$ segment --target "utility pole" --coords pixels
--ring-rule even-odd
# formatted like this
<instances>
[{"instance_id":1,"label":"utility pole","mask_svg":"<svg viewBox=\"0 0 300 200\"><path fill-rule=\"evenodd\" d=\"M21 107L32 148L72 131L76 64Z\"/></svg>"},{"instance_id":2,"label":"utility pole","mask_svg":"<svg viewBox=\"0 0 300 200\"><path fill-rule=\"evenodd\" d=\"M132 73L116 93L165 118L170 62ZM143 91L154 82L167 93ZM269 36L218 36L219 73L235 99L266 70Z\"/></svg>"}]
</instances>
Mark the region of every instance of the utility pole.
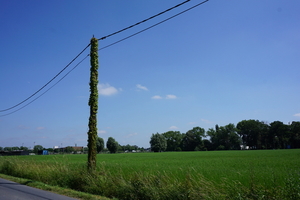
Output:
<instances>
[{"instance_id":1,"label":"utility pole","mask_svg":"<svg viewBox=\"0 0 300 200\"><path fill-rule=\"evenodd\" d=\"M91 68L90 69L90 96L88 104L90 107L90 114L88 126L89 127L88 136L88 170L91 171L95 169L96 167L96 159L97 151L96 147L97 131L97 122L98 100L98 88L97 90L98 82L98 41L94 36L91 40L90 59Z\"/></svg>"}]
</instances>

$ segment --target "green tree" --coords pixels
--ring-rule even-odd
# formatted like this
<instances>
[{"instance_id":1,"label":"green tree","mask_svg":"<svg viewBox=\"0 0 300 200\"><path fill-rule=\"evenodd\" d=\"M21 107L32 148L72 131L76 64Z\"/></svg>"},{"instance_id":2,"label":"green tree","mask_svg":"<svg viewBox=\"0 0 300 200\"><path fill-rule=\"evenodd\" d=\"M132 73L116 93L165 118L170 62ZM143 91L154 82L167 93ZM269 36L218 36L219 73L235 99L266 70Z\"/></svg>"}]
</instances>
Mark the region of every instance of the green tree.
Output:
<instances>
[{"instance_id":1,"label":"green tree","mask_svg":"<svg viewBox=\"0 0 300 200\"><path fill-rule=\"evenodd\" d=\"M90 96L88 105L90 106L90 114L88 126L89 127L88 136L88 169L93 171L96 167L96 157L97 151L96 147L97 133L97 122L98 100L98 88L97 90L98 82L98 41L94 36L91 40L90 59L91 68L90 69Z\"/></svg>"},{"instance_id":2,"label":"green tree","mask_svg":"<svg viewBox=\"0 0 300 200\"><path fill-rule=\"evenodd\" d=\"M46 150L49 152L54 152L54 149L52 148L47 148Z\"/></svg>"},{"instance_id":3,"label":"green tree","mask_svg":"<svg viewBox=\"0 0 300 200\"><path fill-rule=\"evenodd\" d=\"M97 147L97 151L98 153L102 151L103 151L104 147L104 142L103 138L99 137L97 137L97 144L96 142Z\"/></svg>"},{"instance_id":4,"label":"green tree","mask_svg":"<svg viewBox=\"0 0 300 200\"><path fill-rule=\"evenodd\" d=\"M182 140L184 136L183 134L182 134L178 131L170 131L166 132L162 134L165 138L167 143L167 146L166 151L177 151L182 148L181 147Z\"/></svg>"},{"instance_id":5,"label":"green tree","mask_svg":"<svg viewBox=\"0 0 300 200\"><path fill-rule=\"evenodd\" d=\"M66 153L72 153L74 150L74 148L70 146L67 146L64 151Z\"/></svg>"},{"instance_id":6,"label":"green tree","mask_svg":"<svg viewBox=\"0 0 300 200\"><path fill-rule=\"evenodd\" d=\"M258 144L257 145L258 149L267 149L268 147L268 139L269 129L270 127L268 123L266 122L261 121L260 124L260 131L258 140Z\"/></svg>"},{"instance_id":7,"label":"green tree","mask_svg":"<svg viewBox=\"0 0 300 200\"><path fill-rule=\"evenodd\" d=\"M292 148L300 148L300 122L295 122L294 120L291 125L290 123L290 129L291 133L290 142Z\"/></svg>"},{"instance_id":8,"label":"green tree","mask_svg":"<svg viewBox=\"0 0 300 200\"><path fill-rule=\"evenodd\" d=\"M119 146L118 142L116 142L114 138L110 137L109 137L107 142L106 145L107 149L111 152L109 153L116 153L117 151Z\"/></svg>"},{"instance_id":9,"label":"green tree","mask_svg":"<svg viewBox=\"0 0 300 200\"><path fill-rule=\"evenodd\" d=\"M27 151L28 151L28 148L23 146L22 147L21 145L20 150Z\"/></svg>"},{"instance_id":10,"label":"green tree","mask_svg":"<svg viewBox=\"0 0 300 200\"><path fill-rule=\"evenodd\" d=\"M4 151L12 151L12 147L4 147Z\"/></svg>"},{"instance_id":11,"label":"green tree","mask_svg":"<svg viewBox=\"0 0 300 200\"><path fill-rule=\"evenodd\" d=\"M241 140L237 133L237 130L234 124L231 123L225 126L221 126L219 132L220 132L221 140L222 145L224 146L226 150L235 150L240 149L241 141Z\"/></svg>"},{"instance_id":12,"label":"green tree","mask_svg":"<svg viewBox=\"0 0 300 200\"><path fill-rule=\"evenodd\" d=\"M194 128L186 132L186 133L183 138L182 144L184 152L185 151L191 151L200 150L204 150L204 146L203 143L202 138L205 137L205 129L198 127L194 127Z\"/></svg>"},{"instance_id":13,"label":"green tree","mask_svg":"<svg viewBox=\"0 0 300 200\"><path fill-rule=\"evenodd\" d=\"M209 128L207 132L206 133L210 138L211 145L211 149L213 150L217 149L217 148L220 144L220 137L218 136L219 134L217 130L219 130L219 128L216 124L216 130L212 128Z\"/></svg>"},{"instance_id":14,"label":"green tree","mask_svg":"<svg viewBox=\"0 0 300 200\"><path fill-rule=\"evenodd\" d=\"M204 150L213 150L213 147L211 141L207 139L205 139L203 140Z\"/></svg>"},{"instance_id":15,"label":"green tree","mask_svg":"<svg viewBox=\"0 0 300 200\"><path fill-rule=\"evenodd\" d=\"M131 145L127 144L127 145L120 146L120 150L131 152L134 150L136 150L134 151L141 149L136 145Z\"/></svg>"},{"instance_id":16,"label":"green tree","mask_svg":"<svg viewBox=\"0 0 300 200\"><path fill-rule=\"evenodd\" d=\"M37 151L43 150L43 146L39 145L35 145L33 149L33 152L37 154L39 152Z\"/></svg>"},{"instance_id":17,"label":"green tree","mask_svg":"<svg viewBox=\"0 0 300 200\"><path fill-rule=\"evenodd\" d=\"M15 151L20 150L20 148L16 146L11 148L13 149L11 150Z\"/></svg>"},{"instance_id":18,"label":"green tree","mask_svg":"<svg viewBox=\"0 0 300 200\"><path fill-rule=\"evenodd\" d=\"M135 149L130 145L128 144L124 146L123 149L125 152L126 150L130 152L131 151Z\"/></svg>"},{"instance_id":19,"label":"green tree","mask_svg":"<svg viewBox=\"0 0 300 200\"><path fill-rule=\"evenodd\" d=\"M235 128L234 124L227 124L229 125L219 127L217 124L215 130L211 128L207 131L207 135L210 136L211 146L212 144L212 149L223 150L240 149L241 140L237 133L237 129Z\"/></svg>"},{"instance_id":20,"label":"green tree","mask_svg":"<svg viewBox=\"0 0 300 200\"><path fill-rule=\"evenodd\" d=\"M3 147L0 147L0 151L4 150L3 149Z\"/></svg>"},{"instance_id":21,"label":"green tree","mask_svg":"<svg viewBox=\"0 0 300 200\"><path fill-rule=\"evenodd\" d=\"M251 147L249 148L258 149L262 149L264 145L264 140L266 139L267 129L266 124L263 122L259 122L261 121L250 119L252 120L244 120L240 121L237 125L237 131L240 136L242 139L243 146L244 145Z\"/></svg>"},{"instance_id":22,"label":"green tree","mask_svg":"<svg viewBox=\"0 0 300 200\"><path fill-rule=\"evenodd\" d=\"M271 123L270 122L269 137L270 140L273 144L273 148L275 149L286 148L286 147L288 144L288 139L290 136L289 127L282 122L280 121L275 121Z\"/></svg>"},{"instance_id":23,"label":"green tree","mask_svg":"<svg viewBox=\"0 0 300 200\"><path fill-rule=\"evenodd\" d=\"M165 138L162 134L156 133L157 134L152 134L151 138L150 139L151 150L155 152L161 152L166 150L167 146L167 142Z\"/></svg>"}]
</instances>

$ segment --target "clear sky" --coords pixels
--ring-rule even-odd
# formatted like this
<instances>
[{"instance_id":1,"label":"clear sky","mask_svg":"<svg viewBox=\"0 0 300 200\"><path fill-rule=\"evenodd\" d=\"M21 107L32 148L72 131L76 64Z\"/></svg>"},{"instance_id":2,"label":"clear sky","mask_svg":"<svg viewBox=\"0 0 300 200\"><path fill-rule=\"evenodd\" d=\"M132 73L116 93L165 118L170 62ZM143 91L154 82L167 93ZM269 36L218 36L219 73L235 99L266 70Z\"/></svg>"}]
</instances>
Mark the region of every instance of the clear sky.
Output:
<instances>
[{"instance_id":1,"label":"clear sky","mask_svg":"<svg viewBox=\"0 0 300 200\"><path fill-rule=\"evenodd\" d=\"M221 126L247 119L253 119L270 122L278 120L287 123L300 120L300 0L211 0L206 3L179 16L131 38L105 49L99 51L99 92L98 135L106 141L108 137L113 137L122 145L128 144L148 148L152 133L174 130L184 133L198 125L206 130L217 125ZM93 1L55 0L51 1L29 0L0 0L0 111L13 106L30 96L45 84L69 63L89 42L93 35L99 38L124 28L182 2L184 0L135 0ZM0 146L24 146L32 148L35 143L46 147L76 145L87 146L87 138L89 110L88 104L90 63L88 57L63 80L33 103L15 113L0 118ZM99 46L103 47L139 31L201 2L201 0L192 0L184 5L154 19L116 35L100 41ZM68 69L70 69L90 52L88 48ZM7 114L21 107L20 106L0 114Z\"/></svg>"}]
</instances>

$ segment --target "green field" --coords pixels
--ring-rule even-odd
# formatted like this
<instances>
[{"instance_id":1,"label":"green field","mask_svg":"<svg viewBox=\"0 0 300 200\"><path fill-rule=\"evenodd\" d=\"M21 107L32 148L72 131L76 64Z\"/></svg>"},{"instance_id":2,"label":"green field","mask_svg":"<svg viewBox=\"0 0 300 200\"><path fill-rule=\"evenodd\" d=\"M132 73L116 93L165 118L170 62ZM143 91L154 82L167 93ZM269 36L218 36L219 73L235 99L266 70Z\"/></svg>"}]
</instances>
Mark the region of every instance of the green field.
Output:
<instances>
[{"instance_id":1,"label":"green field","mask_svg":"<svg viewBox=\"0 0 300 200\"><path fill-rule=\"evenodd\" d=\"M50 184L104 196L122 199L300 199L300 149L295 150L267 150L245 151L216 151L145 153L113 154L98 154L97 159L97 171L91 174L86 173L87 155L66 155L34 156L0 157L0 173L34 180Z\"/></svg>"}]
</instances>

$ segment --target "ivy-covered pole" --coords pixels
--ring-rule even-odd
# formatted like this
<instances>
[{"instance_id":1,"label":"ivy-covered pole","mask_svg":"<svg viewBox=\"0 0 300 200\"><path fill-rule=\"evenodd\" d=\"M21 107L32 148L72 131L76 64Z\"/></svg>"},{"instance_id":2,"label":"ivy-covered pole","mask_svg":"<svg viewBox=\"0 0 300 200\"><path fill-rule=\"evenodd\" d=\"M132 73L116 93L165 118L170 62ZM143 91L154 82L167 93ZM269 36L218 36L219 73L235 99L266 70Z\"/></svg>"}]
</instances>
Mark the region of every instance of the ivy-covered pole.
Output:
<instances>
[{"instance_id":1,"label":"ivy-covered pole","mask_svg":"<svg viewBox=\"0 0 300 200\"><path fill-rule=\"evenodd\" d=\"M96 167L96 159L97 151L96 147L97 133L97 122L98 100L98 88L97 90L98 82L98 41L94 36L91 40L90 59L91 68L90 69L90 96L88 104L90 107L90 114L88 126L89 126L88 137L88 170L94 170Z\"/></svg>"}]
</instances>

